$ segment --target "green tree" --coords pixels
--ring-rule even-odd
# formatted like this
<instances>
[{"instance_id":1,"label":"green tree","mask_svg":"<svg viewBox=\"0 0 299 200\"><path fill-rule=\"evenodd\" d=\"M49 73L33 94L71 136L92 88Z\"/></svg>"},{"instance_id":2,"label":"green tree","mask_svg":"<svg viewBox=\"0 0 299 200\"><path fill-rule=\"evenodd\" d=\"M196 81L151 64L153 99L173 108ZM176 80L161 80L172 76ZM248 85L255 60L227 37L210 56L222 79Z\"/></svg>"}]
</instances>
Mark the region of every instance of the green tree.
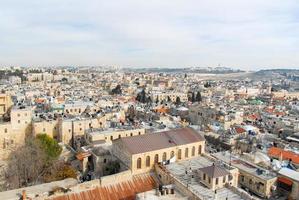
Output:
<instances>
[{"instance_id":1,"label":"green tree","mask_svg":"<svg viewBox=\"0 0 299 200\"><path fill-rule=\"evenodd\" d=\"M46 134L38 134L36 137L37 142L40 146L40 148L44 151L46 155L46 159L47 161L51 161L57 159L61 153L62 152L62 148L59 145L57 141L50 137Z\"/></svg>"},{"instance_id":2,"label":"green tree","mask_svg":"<svg viewBox=\"0 0 299 200\"><path fill-rule=\"evenodd\" d=\"M196 101L198 102L202 101L201 93L198 91L196 97Z\"/></svg>"},{"instance_id":3,"label":"green tree","mask_svg":"<svg viewBox=\"0 0 299 200\"><path fill-rule=\"evenodd\" d=\"M113 89L112 88L111 94L113 95L117 94L121 94L122 92L121 87L122 86L118 85Z\"/></svg>"},{"instance_id":4,"label":"green tree","mask_svg":"<svg viewBox=\"0 0 299 200\"><path fill-rule=\"evenodd\" d=\"M61 153L62 149L54 139L45 134L40 134L35 138L27 138L25 145L17 147L9 156L7 162L7 168L5 171L6 180L5 187L1 187L4 189L13 189L27 186L35 184L42 179L45 174L54 166L58 158Z\"/></svg>"}]
</instances>

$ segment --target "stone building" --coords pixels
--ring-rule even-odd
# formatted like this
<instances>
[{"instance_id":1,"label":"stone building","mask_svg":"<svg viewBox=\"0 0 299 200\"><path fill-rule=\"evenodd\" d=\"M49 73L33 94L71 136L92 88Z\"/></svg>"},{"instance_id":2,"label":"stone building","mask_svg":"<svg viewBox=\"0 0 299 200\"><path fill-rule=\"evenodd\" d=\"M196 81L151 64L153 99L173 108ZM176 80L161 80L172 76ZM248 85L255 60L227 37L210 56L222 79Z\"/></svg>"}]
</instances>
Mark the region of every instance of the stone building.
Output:
<instances>
[{"instance_id":1,"label":"stone building","mask_svg":"<svg viewBox=\"0 0 299 200\"><path fill-rule=\"evenodd\" d=\"M200 181L202 183L209 188L214 191L214 190L223 188L225 185L226 184L232 183L233 178L237 179L237 177L233 177L230 172L230 171L224 168L225 167L218 166L213 163L213 165L201 168L200 167L197 171L199 175ZM235 181L236 183L237 183L237 181ZM237 184L235 184L235 185L236 186Z\"/></svg>"},{"instance_id":2,"label":"stone building","mask_svg":"<svg viewBox=\"0 0 299 200\"><path fill-rule=\"evenodd\" d=\"M13 104L11 97L11 96L4 93L5 94L1 93L3 94L0 94L0 117L4 117L3 116L9 109Z\"/></svg>"},{"instance_id":3,"label":"stone building","mask_svg":"<svg viewBox=\"0 0 299 200\"><path fill-rule=\"evenodd\" d=\"M19 144L24 144L25 140L25 137L31 134L32 128L32 108L30 107L26 107L22 106L20 107L13 107L11 110L11 120L8 122L0 122L0 143L1 141L0 150L0 158L5 158L13 147Z\"/></svg>"},{"instance_id":4,"label":"stone building","mask_svg":"<svg viewBox=\"0 0 299 200\"><path fill-rule=\"evenodd\" d=\"M163 132L154 133L124 138L119 139L114 142L112 151L115 156L126 166L131 170L133 174L148 172L154 168L154 164L162 162L165 163L169 162L173 162L177 160L183 160L198 156L204 153L205 143L203 136L202 136L192 128L182 128L180 129L176 129Z\"/></svg>"}]
</instances>

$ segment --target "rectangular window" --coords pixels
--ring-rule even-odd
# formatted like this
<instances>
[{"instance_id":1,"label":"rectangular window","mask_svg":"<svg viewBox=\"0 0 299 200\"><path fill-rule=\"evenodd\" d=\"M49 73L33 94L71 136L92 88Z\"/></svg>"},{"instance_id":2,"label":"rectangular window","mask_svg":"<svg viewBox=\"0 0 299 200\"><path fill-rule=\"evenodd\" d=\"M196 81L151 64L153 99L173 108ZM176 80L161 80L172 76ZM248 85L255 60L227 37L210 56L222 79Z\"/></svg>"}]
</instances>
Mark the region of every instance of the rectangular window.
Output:
<instances>
[{"instance_id":1,"label":"rectangular window","mask_svg":"<svg viewBox=\"0 0 299 200\"><path fill-rule=\"evenodd\" d=\"M216 178L216 185L218 185L218 178Z\"/></svg>"},{"instance_id":2,"label":"rectangular window","mask_svg":"<svg viewBox=\"0 0 299 200\"><path fill-rule=\"evenodd\" d=\"M243 175L241 177L241 181L244 182L244 178L245 179Z\"/></svg>"}]
</instances>

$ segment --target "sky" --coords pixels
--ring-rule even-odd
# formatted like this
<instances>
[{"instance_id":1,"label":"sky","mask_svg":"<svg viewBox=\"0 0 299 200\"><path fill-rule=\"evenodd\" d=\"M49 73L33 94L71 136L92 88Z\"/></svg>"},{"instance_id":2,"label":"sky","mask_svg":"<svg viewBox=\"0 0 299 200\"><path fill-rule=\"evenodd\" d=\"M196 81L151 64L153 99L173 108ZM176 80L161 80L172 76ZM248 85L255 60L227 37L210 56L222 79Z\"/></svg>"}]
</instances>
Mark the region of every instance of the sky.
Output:
<instances>
[{"instance_id":1,"label":"sky","mask_svg":"<svg viewBox=\"0 0 299 200\"><path fill-rule=\"evenodd\" d=\"M97 66L150 67L210 67L225 66L248 70L254 70L266 68L299 68L299 0L116 0L0 0L0 66L55 66L59 65L68 66L92 65Z\"/></svg>"}]
</instances>

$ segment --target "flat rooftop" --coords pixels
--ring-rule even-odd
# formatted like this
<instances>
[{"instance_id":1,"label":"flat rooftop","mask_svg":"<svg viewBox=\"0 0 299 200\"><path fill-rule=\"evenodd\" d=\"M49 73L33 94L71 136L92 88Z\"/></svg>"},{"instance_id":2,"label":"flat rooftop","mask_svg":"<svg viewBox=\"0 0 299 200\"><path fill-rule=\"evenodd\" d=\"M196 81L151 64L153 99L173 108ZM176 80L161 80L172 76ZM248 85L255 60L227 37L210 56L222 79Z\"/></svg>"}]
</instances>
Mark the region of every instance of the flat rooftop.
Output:
<instances>
[{"instance_id":1,"label":"flat rooftop","mask_svg":"<svg viewBox=\"0 0 299 200\"><path fill-rule=\"evenodd\" d=\"M214 157L227 163L230 163L231 161L231 165L239 169L249 173L257 177L261 178L265 180L269 180L275 178L276 176L277 175L273 173L254 164L240 158L237 155L231 154L227 151L222 151L224 152L219 152L211 155L214 156Z\"/></svg>"},{"instance_id":2,"label":"flat rooftop","mask_svg":"<svg viewBox=\"0 0 299 200\"><path fill-rule=\"evenodd\" d=\"M204 167L211 166L213 163L213 161L205 157L196 157L198 158L193 158L189 160L185 160L180 162L172 163L168 165L165 166L167 170L179 180L187 187L192 191L199 196L199 198L207 200L214 200L215 196L214 191L213 191L205 186L196 179L198 178L192 178L192 175L195 175L193 171L191 170L195 170ZM224 188L217 190L217 200L226 200L226 198L230 199L231 200L242 200L241 196L240 196L229 189L224 187ZM188 173L186 175L186 171L187 169Z\"/></svg>"}]
</instances>

